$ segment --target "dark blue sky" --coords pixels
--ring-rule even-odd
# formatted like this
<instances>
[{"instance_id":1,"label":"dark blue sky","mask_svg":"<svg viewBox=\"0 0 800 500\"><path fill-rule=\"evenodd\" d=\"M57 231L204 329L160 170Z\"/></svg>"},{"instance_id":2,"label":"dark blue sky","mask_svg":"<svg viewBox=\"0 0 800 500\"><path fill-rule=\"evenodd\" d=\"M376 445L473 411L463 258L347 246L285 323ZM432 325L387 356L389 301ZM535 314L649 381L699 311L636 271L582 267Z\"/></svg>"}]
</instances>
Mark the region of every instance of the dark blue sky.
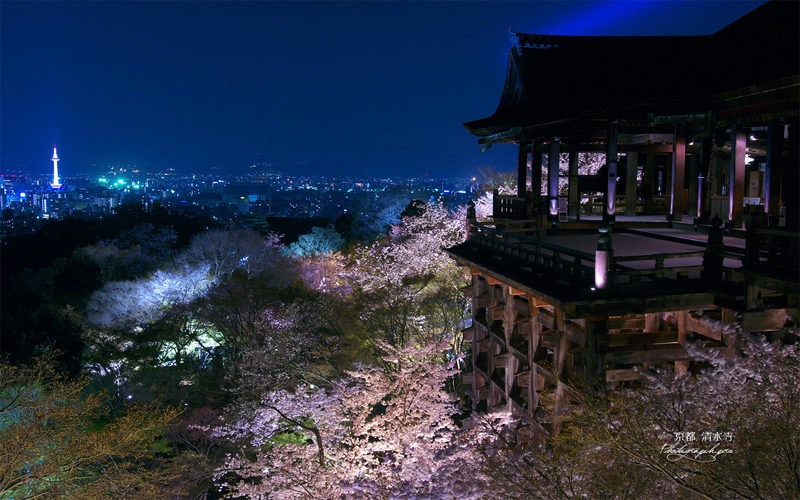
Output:
<instances>
[{"instance_id":1,"label":"dark blue sky","mask_svg":"<svg viewBox=\"0 0 800 500\"><path fill-rule=\"evenodd\" d=\"M537 33L590 35L704 34L716 31L763 3L759 1L714 1L481 3L393 3L153 2L131 3L105 2L0 2L0 164L3 170L19 168L34 173L49 171L50 146L58 144L62 173L89 171L90 167L130 161L154 169L173 167L200 173L213 166L232 172L258 161L283 162L288 173L409 175L429 172L433 175L471 175L478 166L511 169L516 157L512 147L495 147L484 155L460 123L492 114L502 89L510 39L507 29Z\"/></svg>"}]
</instances>

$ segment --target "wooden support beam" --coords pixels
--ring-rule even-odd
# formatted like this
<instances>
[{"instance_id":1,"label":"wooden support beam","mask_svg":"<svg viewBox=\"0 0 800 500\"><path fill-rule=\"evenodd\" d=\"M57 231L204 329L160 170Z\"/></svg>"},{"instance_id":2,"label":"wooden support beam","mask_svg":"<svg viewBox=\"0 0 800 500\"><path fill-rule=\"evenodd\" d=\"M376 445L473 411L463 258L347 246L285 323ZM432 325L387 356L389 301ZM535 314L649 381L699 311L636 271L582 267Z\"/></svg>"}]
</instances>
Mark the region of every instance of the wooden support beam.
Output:
<instances>
[{"instance_id":1,"label":"wooden support beam","mask_svg":"<svg viewBox=\"0 0 800 500\"><path fill-rule=\"evenodd\" d=\"M506 352L502 354L505 356L505 374L504 387L505 397L509 411L513 411L513 401L511 396L511 392L515 381L515 374L518 370L519 360L509 353L509 348L515 325L517 313L515 306L517 298L511 294L511 288L507 285L502 285L503 298L505 307L503 323Z\"/></svg>"},{"instance_id":2,"label":"wooden support beam","mask_svg":"<svg viewBox=\"0 0 800 500\"><path fill-rule=\"evenodd\" d=\"M476 317L477 311L479 307L476 303L481 294L481 278L479 274L472 272L471 276L472 298L472 316L471 341L472 345L471 354L473 370L472 399L472 405L473 411L482 400L479 388L482 384L483 380L478 377L477 369L477 363L480 352L480 342L477 334L478 330L477 326L479 323ZM474 271L473 267L470 271Z\"/></svg>"},{"instance_id":3,"label":"wooden support beam","mask_svg":"<svg viewBox=\"0 0 800 500\"><path fill-rule=\"evenodd\" d=\"M553 434L557 435L560 431L562 423L561 407L564 401L564 391L563 387L566 383L567 369L566 363L568 354L569 342L565 330L565 315L561 308L554 309L555 327L554 333L555 341L553 359L554 372L557 380L557 384L553 412Z\"/></svg>"},{"instance_id":4,"label":"wooden support beam","mask_svg":"<svg viewBox=\"0 0 800 500\"><path fill-rule=\"evenodd\" d=\"M771 309L763 311L745 312L742 319L742 329L746 332L751 332L775 330L784 327L788 320L793 317L797 317L797 309L790 309L782 308L780 309Z\"/></svg>"},{"instance_id":5,"label":"wooden support beam","mask_svg":"<svg viewBox=\"0 0 800 500\"><path fill-rule=\"evenodd\" d=\"M553 410L553 421L552 423L553 435L559 435L563 423L562 406L564 398L564 386L566 385L560 378L556 384L556 389L554 397Z\"/></svg>"},{"instance_id":6,"label":"wooden support beam","mask_svg":"<svg viewBox=\"0 0 800 500\"><path fill-rule=\"evenodd\" d=\"M690 221L699 216L697 212L698 200L698 168L699 156L698 152L694 152L687 160L687 172L688 188L686 192L686 201L684 214L688 215Z\"/></svg>"},{"instance_id":7,"label":"wooden support beam","mask_svg":"<svg viewBox=\"0 0 800 500\"><path fill-rule=\"evenodd\" d=\"M505 313L505 304L498 304L490 308L490 320L492 321L503 320Z\"/></svg>"},{"instance_id":8,"label":"wooden support beam","mask_svg":"<svg viewBox=\"0 0 800 500\"><path fill-rule=\"evenodd\" d=\"M767 164L764 178L765 210L775 221L779 214L781 185L781 181L783 172L783 151L784 133L785 125L782 123L776 122L769 124L767 142Z\"/></svg>"},{"instance_id":9,"label":"wooden support beam","mask_svg":"<svg viewBox=\"0 0 800 500\"><path fill-rule=\"evenodd\" d=\"M746 168L745 162L746 144L747 137L743 128L739 127L734 127L732 131L731 138L730 186L729 193L729 221L736 227L740 227L742 223Z\"/></svg>"},{"instance_id":10,"label":"wooden support beam","mask_svg":"<svg viewBox=\"0 0 800 500\"><path fill-rule=\"evenodd\" d=\"M565 321L564 330L569 340L580 345L584 345L585 337L585 330L578 323L571 321ZM539 309L539 314L541 322L546 329L553 330L557 328L557 326L554 313L546 309Z\"/></svg>"},{"instance_id":11,"label":"wooden support beam","mask_svg":"<svg viewBox=\"0 0 800 500\"><path fill-rule=\"evenodd\" d=\"M658 313L646 313L645 316L645 328L644 326L645 331L660 331L660 325L661 321L660 317Z\"/></svg>"},{"instance_id":12,"label":"wooden support beam","mask_svg":"<svg viewBox=\"0 0 800 500\"><path fill-rule=\"evenodd\" d=\"M528 392L529 410L531 418L539 403L539 393L537 389L538 373L538 367L536 363L536 355L539 348L540 335L542 330L542 324L536 317L530 319L531 325L531 331L528 344L529 374Z\"/></svg>"},{"instance_id":13,"label":"wooden support beam","mask_svg":"<svg viewBox=\"0 0 800 500\"><path fill-rule=\"evenodd\" d=\"M637 213L635 212L636 204L637 178L638 166L638 152L628 152L626 159L626 175L625 179L626 183L625 190L625 214L629 216L633 216Z\"/></svg>"},{"instance_id":14,"label":"wooden support beam","mask_svg":"<svg viewBox=\"0 0 800 500\"><path fill-rule=\"evenodd\" d=\"M518 153L517 196L520 197L524 197L526 192L527 182L527 169L529 144L521 139L519 143Z\"/></svg>"},{"instance_id":15,"label":"wooden support beam","mask_svg":"<svg viewBox=\"0 0 800 500\"><path fill-rule=\"evenodd\" d=\"M563 310L557 308L554 312L555 320L554 339L555 337L554 363L553 363L556 376L560 379L566 377L567 371L566 363L569 345L569 341L565 329L565 316Z\"/></svg>"},{"instance_id":16,"label":"wooden support beam","mask_svg":"<svg viewBox=\"0 0 800 500\"><path fill-rule=\"evenodd\" d=\"M683 194L685 173L685 159L686 155L685 138L676 132L673 143L672 162L672 169L670 193L670 213L673 219L680 220L685 211Z\"/></svg>"},{"instance_id":17,"label":"wooden support beam","mask_svg":"<svg viewBox=\"0 0 800 500\"><path fill-rule=\"evenodd\" d=\"M586 360L584 377L589 390L603 389L605 385L605 374L606 358L608 350L608 341L607 316L598 316L587 317L585 323L585 332Z\"/></svg>"},{"instance_id":18,"label":"wooden support beam","mask_svg":"<svg viewBox=\"0 0 800 500\"><path fill-rule=\"evenodd\" d=\"M686 341L687 327L687 319L689 312L685 310L676 312L676 321L678 329L677 335L678 337L678 342L683 345ZM689 361L677 360L675 362L675 372L676 376L684 376L688 374Z\"/></svg>"},{"instance_id":19,"label":"wooden support beam","mask_svg":"<svg viewBox=\"0 0 800 500\"><path fill-rule=\"evenodd\" d=\"M579 177L579 153L575 151L569 153L569 169L568 192L568 216L576 218L578 221L580 218L580 194L578 185Z\"/></svg>"},{"instance_id":20,"label":"wooden support beam","mask_svg":"<svg viewBox=\"0 0 800 500\"><path fill-rule=\"evenodd\" d=\"M645 203L645 214L650 214L647 209L648 201L656 194L663 194L661 193L657 193L657 185L658 179L656 161L656 154L650 153L645 156L645 166L643 178L642 189L643 198Z\"/></svg>"},{"instance_id":21,"label":"wooden support beam","mask_svg":"<svg viewBox=\"0 0 800 500\"><path fill-rule=\"evenodd\" d=\"M621 318L609 318L607 324L609 330L626 329L645 329L645 317L623 317Z\"/></svg>"},{"instance_id":22,"label":"wooden support beam","mask_svg":"<svg viewBox=\"0 0 800 500\"><path fill-rule=\"evenodd\" d=\"M663 332L631 333L632 334L608 334L609 347L636 346L666 344L675 344L679 341L677 332L671 331L665 331Z\"/></svg>"},{"instance_id":23,"label":"wooden support beam","mask_svg":"<svg viewBox=\"0 0 800 500\"><path fill-rule=\"evenodd\" d=\"M551 217L557 217L558 213L558 184L559 174L560 152L560 144L557 140L551 141L548 157L548 201L549 213Z\"/></svg>"},{"instance_id":24,"label":"wooden support beam","mask_svg":"<svg viewBox=\"0 0 800 500\"><path fill-rule=\"evenodd\" d=\"M528 300L522 297L515 295L509 294L509 302L512 306L512 313L520 317L529 317L529 305Z\"/></svg>"},{"instance_id":25,"label":"wooden support beam","mask_svg":"<svg viewBox=\"0 0 800 500\"><path fill-rule=\"evenodd\" d=\"M495 369L497 366L495 359L495 355L499 353L500 347L497 343L491 342L489 345L489 353L487 365L488 384L490 388L489 395L487 399L487 408L494 408L499 402L498 391L494 389L496 385L492 379ZM491 331L490 333L490 339L491 337Z\"/></svg>"},{"instance_id":26,"label":"wooden support beam","mask_svg":"<svg viewBox=\"0 0 800 500\"><path fill-rule=\"evenodd\" d=\"M610 369L606 371L606 382L615 382L630 381L639 380L641 376L639 371L632 369Z\"/></svg>"},{"instance_id":27,"label":"wooden support beam","mask_svg":"<svg viewBox=\"0 0 800 500\"><path fill-rule=\"evenodd\" d=\"M614 122L609 125L607 137L606 159L607 171L607 180L605 194L605 207L603 213L603 221L612 221L615 219L616 201L616 189L617 167L618 157L617 153L618 131L618 124Z\"/></svg>"},{"instance_id":28,"label":"wooden support beam","mask_svg":"<svg viewBox=\"0 0 800 500\"><path fill-rule=\"evenodd\" d=\"M721 330L718 326L713 326L707 322L702 320L702 318L695 318L689 314L686 319L687 326L687 330L697 333L704 336L718 341L722 340Z\"/></svg>"},{"instance_id":29,"label":"wooden support beam","mask_svg":"<svg viewBox=\"0 0 800 500\"><path fill-rule=\"evenodd\" d=\"M681 347L669 347L667 348L662 348L642 350L629 350L609 351L607 355L607 362L610 364L632 364L673 362L679 360L689 360L689 355L685 348Z\"/></svg>"},{"instance_id":30,"label":"wooden support beam","mask_svg":"<svg viewBox=\"0 0 800 500\"><path fill-rule=\"evenodd\" d=\"M534 206L538 207L540 205L542 194L542 175L543 157L541 149L536 148L532 154L531 179L531 187Z\"/></svg>"},{"instance_id":31,"label":"wooden support beam","mask_svg":"<svg viewBox=\"0 0 800 500\"><path fill-rule=\"evenodd\" d=\"M709 133L701 142L697 166L698 170L697 179L697 197L696 216L702 221L707 221L710 208L709 198L710 188L708 184L708 180L711 170L711 152L713 144L712 141L713 133Z\"/></svg>"}]
</instances>

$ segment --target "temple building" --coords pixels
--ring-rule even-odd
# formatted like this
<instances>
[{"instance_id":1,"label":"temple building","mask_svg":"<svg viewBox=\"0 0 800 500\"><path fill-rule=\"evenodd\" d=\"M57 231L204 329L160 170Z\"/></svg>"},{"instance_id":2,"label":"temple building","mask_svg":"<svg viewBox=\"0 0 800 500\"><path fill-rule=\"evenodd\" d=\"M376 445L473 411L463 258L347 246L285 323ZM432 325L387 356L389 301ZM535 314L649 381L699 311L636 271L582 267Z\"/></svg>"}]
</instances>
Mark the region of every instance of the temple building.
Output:
<instances>
[{"instance_id":1,"label":"temple building","mask_svg":"<svg viewBox=\"0 0 800 500\"><path fill-rule=\"evenodd\" d=\"M492 116L464 124L484 148L512 144L518 148L517 193L494 193L492 218L478 222L472 210L467 219L467 241L447 251L459 264L472 270L472 284L465 291L472 301L472 325L463 332L471 345L471 371L464 375L475 410L511 409L530 422L531 432L542 437L559 431L562 408L581 390L636 383L641 369L670 367L680 376L698 368L689 358L688 341L728 356L736 356L739 331L778 336L784 327L797 325L800 264L798 249L800 158L798 134L800 111L800 2L769 2L713 35L699 36L610 37L515 34L500 104ZM593 176L579 175L579 162L585 153L604 153L605 165ZM600 199L603 207L593 217L585 200Z\"/></svg>"}]
</instances>

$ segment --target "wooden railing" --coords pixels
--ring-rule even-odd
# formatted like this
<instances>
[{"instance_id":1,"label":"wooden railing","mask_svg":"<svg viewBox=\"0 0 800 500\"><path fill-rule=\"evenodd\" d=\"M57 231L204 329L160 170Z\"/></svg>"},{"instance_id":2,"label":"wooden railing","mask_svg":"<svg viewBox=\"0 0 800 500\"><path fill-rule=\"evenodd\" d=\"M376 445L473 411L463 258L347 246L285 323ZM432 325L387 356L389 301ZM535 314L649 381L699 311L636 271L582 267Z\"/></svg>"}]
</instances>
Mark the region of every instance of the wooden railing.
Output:
<instances>
[{"instance_id":1,"label":"wooden railing","mask_svg":"<svg viewBox=\"0 0 800 500\"><path fill-rule=\"evenodd\" d=\"M586 288L628 290L657 282L680 287L689 282L704 279L710 282L731 281L735 270L742 266L728 267L723 266L724 259L742 262L746 256L740 253L727 252L721 248L721 232L718 247L702 250L614 257L613 249L599 250L594 255L574 249L564 247L512 232L504 231L475 222L469 222L469 241L474 245L491 254L493 258L509 265L529 270L543 271L563 279L572 284ZM699 259L690 265L668 265L676 259ZM703 273L707 263L717 270L712 274ZM714 255L716 264L708 260L709 255ZM646 266L631 264L649 262Z\"/></svg>"},{"instance_id":2,"label":"wooden railing","mask_svg":"<svg viewBox=\"0 0 800 500\"><path fill-rule=\"evenodd\" d=\"M665 262L669 260L687 258L703 258L705 251L701 250L702 251L667 253L614 257L613 262L615 266L615 276L628 276L628 283L640 282L642 277L687 279L691 273L697 273L698 277L703 268L702 264L689 266L685 265L679 266L665 266ZM643 261L653 261L653 267L635 269L627 266L623 263L639 262Z\"/></svg>"},{"instance_id":3,"label":"wooden railing","mask_svg":"<svg viewBox=\"0 0 800 500\"><path fill-rule=\"evenodd\" d=\"M749 227L746 233L746 242L745 261L748 268L758 271L769 271L786 275L787 278L797 279L800 268L800 235L796 232L783 230Z\"/></svg>"},{"instance_id":4,"label":"wooden railing","mask_svg":"<svg viewBox=\"0 0 800 500\"><path fill-rule=\"evenodd\" d=\"M569 280L589 283L593 281L594 271L594 255L548 243L537 239L530 238L514 233L502 231L477 223L472 223L470 230L470 241L504 260L512 261L518 265L550 271L562 275Z\"/></svg>"}]
</instances>

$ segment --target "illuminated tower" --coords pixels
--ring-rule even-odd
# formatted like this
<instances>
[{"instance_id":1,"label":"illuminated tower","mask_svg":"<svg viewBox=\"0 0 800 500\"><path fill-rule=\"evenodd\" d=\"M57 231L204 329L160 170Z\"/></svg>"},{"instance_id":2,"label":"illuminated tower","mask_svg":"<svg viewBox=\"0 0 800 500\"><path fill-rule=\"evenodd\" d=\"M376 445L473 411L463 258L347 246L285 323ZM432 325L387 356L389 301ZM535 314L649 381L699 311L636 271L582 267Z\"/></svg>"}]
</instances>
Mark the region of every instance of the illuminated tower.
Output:
<instances>
[{"instance_id":1,"label":"illuminated tower","mask_svg":"<svg viewBox=\"0 0 800 500\"><path fill-rule=\"evenodd\" d=\"M56 147L54 145L53 152L53 156L51 160L53 163L53 182L49 185L54 189L60 189L62 185L60 184L59 179L57 163L58 163L59 159L57 155Z\"/></svg>"}]
</instances>

